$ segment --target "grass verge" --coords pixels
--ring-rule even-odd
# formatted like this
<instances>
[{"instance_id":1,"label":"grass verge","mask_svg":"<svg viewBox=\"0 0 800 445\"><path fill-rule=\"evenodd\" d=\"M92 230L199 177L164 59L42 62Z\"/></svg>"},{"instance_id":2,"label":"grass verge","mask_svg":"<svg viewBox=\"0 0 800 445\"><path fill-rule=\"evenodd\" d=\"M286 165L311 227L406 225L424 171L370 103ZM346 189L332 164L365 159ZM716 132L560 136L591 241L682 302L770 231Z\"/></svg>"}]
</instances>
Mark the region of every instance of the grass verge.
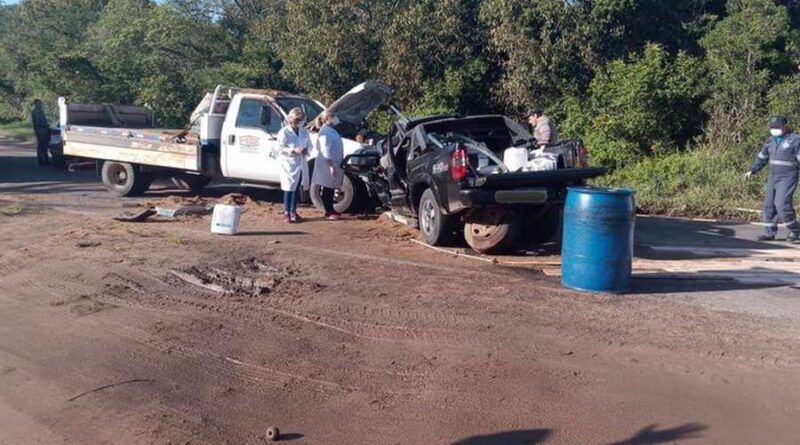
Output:
<instances>
[{"instance_id":1,"label":"grass verge","mask_svg":"<svg viewBox=\"0 0 800 445\"><path fill-rule=\"evenodd\" d=\"M631 188L635 190L637 207L644 213L694 217L748 220L758 220L767 176L767 168L747 182L743 177L752 161L750 155L736 150L715 151L707 147L689 151L671 154L662 157L646 159L638 163L615 171L607 176L595 181L595 185Z\"/></svg>"},{"instance_id":2,"label":"grass verge","mask_svg":"<svg viewBox=\"0 0 800 445\"><path fill-rule=\"evenodd\" d=\"M34 134L32 126L29 121L14 121L8 122L0 123L0 136L3 136L26 141L30 141L34 140Z\"/></svg>"},{"instance_id":3,"label":"grass verge","mask_svg":"<svg viewBox=\"0 0 800 445\"><path fill-rule=\"evenodd\" d=\"M11 216L15 216L21 214L25 210L23 205L17 203L14 203L3 206L0 206L0 215L11 217Z\"/></svg>"}]
</instances>

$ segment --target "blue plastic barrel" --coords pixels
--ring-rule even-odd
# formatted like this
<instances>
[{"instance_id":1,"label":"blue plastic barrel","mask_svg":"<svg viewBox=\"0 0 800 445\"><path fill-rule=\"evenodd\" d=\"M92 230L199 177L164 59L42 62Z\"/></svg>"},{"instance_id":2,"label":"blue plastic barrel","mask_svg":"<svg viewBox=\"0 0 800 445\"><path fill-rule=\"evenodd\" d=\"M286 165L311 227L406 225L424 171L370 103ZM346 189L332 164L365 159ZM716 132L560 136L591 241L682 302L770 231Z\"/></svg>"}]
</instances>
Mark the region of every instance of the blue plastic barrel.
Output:
<instances>
[{"instance_id":1,"label":"blue plastic barrel","mask_svg":"<svg viewBox=\"0 0 800 445\"><path fill-rule=\"evenodd\" d=\"M624 293L630 290L634 241L635 212L634 191L627 189L615 189L588 187L569 187L564 212L564 222L562 248L562 284L571 288L584 291L612 293Z\"/></svg>"}]
</instances>

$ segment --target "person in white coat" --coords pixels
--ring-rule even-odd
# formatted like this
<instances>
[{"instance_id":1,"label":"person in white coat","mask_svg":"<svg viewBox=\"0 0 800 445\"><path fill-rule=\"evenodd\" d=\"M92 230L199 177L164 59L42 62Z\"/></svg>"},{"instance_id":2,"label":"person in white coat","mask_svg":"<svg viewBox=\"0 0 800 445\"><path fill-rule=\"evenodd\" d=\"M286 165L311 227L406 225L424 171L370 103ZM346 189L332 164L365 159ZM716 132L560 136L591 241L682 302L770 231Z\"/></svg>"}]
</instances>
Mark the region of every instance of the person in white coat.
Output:
<instances>
[{"instance_id":1,"label":"person in white coat","mask_svg":"<svg viewBox=\"0 0 800 445\"><path fill-rule=\"evenodd\" d=\"M325 218L329 220L339 220L341 215L334 210L334 198L335 190L340 188L342 184L344 173L341 167L344 155L342 137L335 128L338 123L336 116L324 111L319 118L319 123L322 124L315 146L317 155L312 179L312 183L321 186L321 196L325 210Z\"/></svg>"},{"instance_id":2,"label":"person in white coat","mask_svg":"<svg viewBox=\"0 0 800 445\"><path fill-rule=\"evenodd\" d=\"M288 114L287 119L288 125L281 129L278 134L277 156L281 169L280 177L281 181L281 188L284 193L284 221L292 223L300 222L300 218L297 213L297 204L301 190L308 190L309 179L307 159L312 147L309 132L304 128L305 120L305 114L301 108L293 108Z\"/></svg>"}]
</instances>

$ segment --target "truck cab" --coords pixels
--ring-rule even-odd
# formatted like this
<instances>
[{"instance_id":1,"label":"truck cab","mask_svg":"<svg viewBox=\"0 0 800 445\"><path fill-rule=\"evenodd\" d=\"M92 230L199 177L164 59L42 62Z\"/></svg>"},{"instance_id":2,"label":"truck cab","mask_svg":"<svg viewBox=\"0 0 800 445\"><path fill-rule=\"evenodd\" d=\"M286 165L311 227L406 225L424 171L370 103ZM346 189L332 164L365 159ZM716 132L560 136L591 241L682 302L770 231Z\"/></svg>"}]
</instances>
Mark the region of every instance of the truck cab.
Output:
<instances>
[{"instance_id":1,"label":"truck cab","mask_svg":"<svg viewBox=\"0 0 800 445\"><path fill-rule=\"evenodd\" d=\"M280 168L276 154L278 146L277 134L283 126L288 112L295 107L303 108L308 120L314 120L325 108L317 102L301 96L278 94L270 95L248 92L241 92L232 98L223 120L220 135L220 164L221 172L224 177L235 178L247 181L274 183L280 183Z\"/></svg>"}]
</instances>

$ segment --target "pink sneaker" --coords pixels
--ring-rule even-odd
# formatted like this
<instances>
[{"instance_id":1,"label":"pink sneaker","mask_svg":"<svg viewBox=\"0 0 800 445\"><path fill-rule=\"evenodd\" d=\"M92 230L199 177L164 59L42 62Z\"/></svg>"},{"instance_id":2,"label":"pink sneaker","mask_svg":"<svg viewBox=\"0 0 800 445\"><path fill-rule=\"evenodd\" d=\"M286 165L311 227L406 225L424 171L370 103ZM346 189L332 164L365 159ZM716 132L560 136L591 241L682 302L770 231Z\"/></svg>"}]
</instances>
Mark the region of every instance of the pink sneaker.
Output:
<instances>
[{"instance_id":1,"label":"pink sneaker","mask_svg":"<svg viewBox=\"0 0 800 445\"><path fill-rule=\"evenodd\" d=\"M332 213L328 214L324 217L328 220L333 221L337 221L341 219L341 215L337 213Z\"/></svg>"},{"instance_id":2,"label":"pink sneaker","mask_svg":"<svg viewBox=\"0 0 800 445\"><path fill-rule=\"evenodd\" d=\"M290 222L293 223L299 223L301 220L297 214L295 213L290 215Z\"/></svg>"},{"instance_id":3,"label":"pink sneaker","mask_svg":"<svg viewBox=\"0 0 800 445\"><path fill-rule=\"evenodd\" d=\"M288 212L284 213L283 221L287 223L288 223L292 222L290 214Z\"/></svg>"}]
</instances>

